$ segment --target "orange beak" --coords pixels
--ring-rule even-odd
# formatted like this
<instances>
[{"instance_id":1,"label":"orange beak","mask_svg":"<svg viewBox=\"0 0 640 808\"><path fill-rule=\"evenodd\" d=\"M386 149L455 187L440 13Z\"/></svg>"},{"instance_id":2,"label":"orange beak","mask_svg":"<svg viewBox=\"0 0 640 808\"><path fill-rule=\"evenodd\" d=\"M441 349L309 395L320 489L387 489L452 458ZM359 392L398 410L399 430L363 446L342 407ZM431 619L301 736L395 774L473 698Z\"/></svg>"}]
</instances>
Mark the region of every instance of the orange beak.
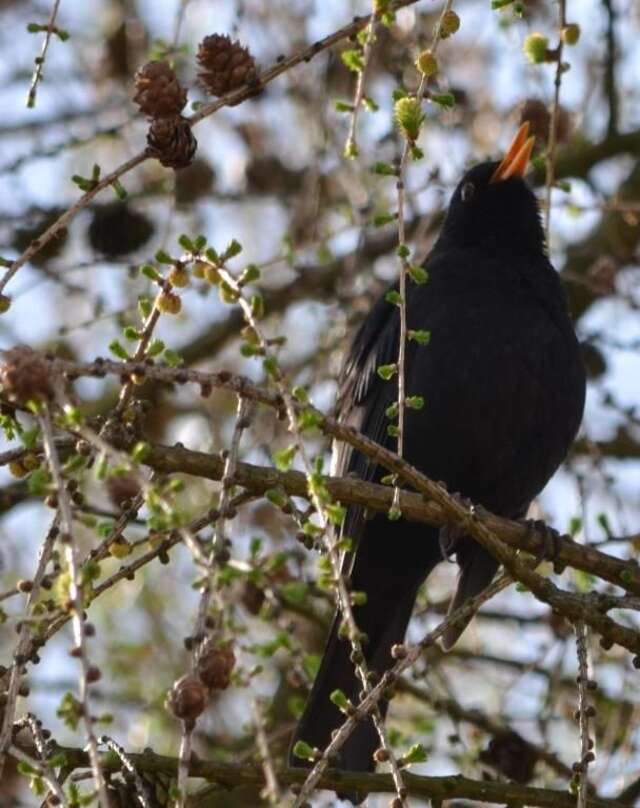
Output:
<instances>
[{"instance_id":1,"label":"orange beak","mask_svg":"<svg viewBox=\"0 0 640 808\"><path fill-rule=\"evenodd\" d=\"M526 173L533 148L535 140L535 136L528 136L529 130L529 122L524 122L520 127L504 158L498 166L491 178L490 183L506 180L515 176L524 177Z\"/></svg>"}]
</instances>

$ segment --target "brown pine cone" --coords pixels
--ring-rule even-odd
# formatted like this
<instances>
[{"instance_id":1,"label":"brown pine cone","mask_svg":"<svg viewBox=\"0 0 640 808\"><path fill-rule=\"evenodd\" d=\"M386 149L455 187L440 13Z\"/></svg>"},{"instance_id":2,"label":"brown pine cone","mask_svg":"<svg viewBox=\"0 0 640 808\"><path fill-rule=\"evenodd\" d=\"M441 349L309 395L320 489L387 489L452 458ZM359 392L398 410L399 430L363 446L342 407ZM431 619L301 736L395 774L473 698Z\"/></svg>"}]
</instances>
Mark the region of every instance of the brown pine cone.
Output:
<instances>
[{"instance_id":1,"label":"brown pine cone","mask_svg":"<svg viewBox=\"0 0 640 808\"><path fill-rule=\"evenodd\" d=\"M17 346L3 353L3 360L0 366L0 381L3 391L10 400L23 404L35 399L46 399L51 398L52 392L49 363L40 355L27 346Z\"/></svg>"},{"instance_id":2,"label":"brown pine cone","mask_svg":"<svg viewBox=\"0 0 640 808\"><path fill-rule=\"evenodd\" d=\"M529 122L530 128L530 134L536 136L536 152L546 149L549 136L551 121L551 112L544 102L535 98L529 98L523 102L520 108L520 123ZM570 116L565 108L559 106L556 129L556 140L558 144L564 144L570 139L572 126Z\"/></svg>"},{"instance_id":3,"label":"brown pine cone","mask_svg":"<svg viewBox=\"0 0 640 808\"><path fill-rule=\"evenodd\" d=\"M529 134L536 136L536 145L545 148L548 141L551 115L547 106L542 100L534 98L529 98L522 103L520 110L520 123L529 122Z\"/></svg>"},{"instance_id":4,"label":"brown pine cone","mask_svg":"<svg viewBox=\"0 0 640 808\"><path fill-rule=\"evenodd\" d=\"M107 479L106 486L110 500L116 507L120 507L137 497L141 490L139 482L132 475L125 475L123 476L112 476Z\"/></svg>"},{"instance_id":5,"label":"brown pine cone","mask_svg":"<svg viewBox=\"0 0 640 808\"><path fill-rule=\"evenodd\" d=\"M205 686L195 675L186 675L175 681L167 697L167 708L178 718L188 722L195 722L205 708L208 700L208 694Z\"/></svg>"},{"instance_id":6,"label":"brown pine cone","mask_svg":"<svg viewBox=\"0 0 640 808\"><path fill-rule=\"evenodd\" d=\"M187 167L192 161L197 149L197 142L187 121L180 116L156 118L151 122L147 137L148 150L150 155L157 158L163 166L176 169Z\"/></svg>"},{"instance_id":7,"label":"brown pine cone","mask_svg":"<svg viewBox=\"0 0 640 808\"><path fill-rule=\"evenodd\" d=\"M257 615L260 611L265 601L265 595L264 590L255 585L252 581L247 580L241 590L241 602L251 615Z\"/></svg>"},{"instance_id":8,"label":"brown pine cone","mask_svg":"<svg viewBox=\"0 0 640 808\"><path fill-rule=\"evenodd\" d=\"M236 659L231 642L218 645L211 644L202 652L197 665L197 675L202 683L211 690L224 690L229 686Z\"/></svg>"},{"instance_id":9,"label":"brown pine cone","mask_svg":"<svg viewBox=\"0 0 640 808\"><path fill-rule=\"evenodd\" d=\"M173 70L167 62L161 61L151 61L142 66L137 72L135 78L135 93L134 100L144 114L151 118L165 117L179 115L187 102L187 92L180 84Z\"/></svg>"},{"instance_id":10,"label":"brown pine cone","mask_svg":"<svg viewBox=\"0 0 640 808\"><path fill-rule=\"evenodd\" d=\"M226 35L214 34L204 38L198 48L197 59L204 71L199 74L200 81L213 96L221 96L235 89L256 79L257 75L255 61L248 49L244 47L237 41L233 41Z\"/></svg>"}]
</instances>

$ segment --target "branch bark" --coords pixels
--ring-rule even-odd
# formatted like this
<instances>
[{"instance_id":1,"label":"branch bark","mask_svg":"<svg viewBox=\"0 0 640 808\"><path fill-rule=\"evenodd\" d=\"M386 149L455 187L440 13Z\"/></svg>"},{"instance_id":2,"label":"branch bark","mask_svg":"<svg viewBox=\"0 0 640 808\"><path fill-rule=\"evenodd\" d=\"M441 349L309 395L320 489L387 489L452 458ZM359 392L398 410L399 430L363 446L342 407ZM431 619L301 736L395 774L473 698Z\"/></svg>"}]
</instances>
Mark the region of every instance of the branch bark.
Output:
<instances>
[{"instance_id":1,"label":"branch bark","mask_svg":"<svg viewBox=\"0 0 640 808\"><path fill-rule=\"evenodd\" d=\"M567 791L527 787L513 783L475 780L459 775L440 777L430 777L406 773L406 785L411 796L435 801L465 799L486 803L537 808L575 808L576 798ZM261 787L265 786L264 773L260 765L245 765L241 766L191 759L188 775L213 781L227 788L246 786ZM395 786L390 774L369 774L327 770L320 779L319 788L333 790L357 791L365 793L395 793ZM178 763L177 759L147 751L143 753L126 753L137 771L152 774L176 775ZM77 748L59 747L53 753L64 755L66 767L73 770L90 767L87 753ZM301 784L307 776L307 770L287 768L275 771L279 783L286 785ZM101 754L101 766L106 773L121 771L122 763L114 754ZM587 802L588 808L623 808L622 804L617 801L590 797Z\"/></svg>"}]
</instances>

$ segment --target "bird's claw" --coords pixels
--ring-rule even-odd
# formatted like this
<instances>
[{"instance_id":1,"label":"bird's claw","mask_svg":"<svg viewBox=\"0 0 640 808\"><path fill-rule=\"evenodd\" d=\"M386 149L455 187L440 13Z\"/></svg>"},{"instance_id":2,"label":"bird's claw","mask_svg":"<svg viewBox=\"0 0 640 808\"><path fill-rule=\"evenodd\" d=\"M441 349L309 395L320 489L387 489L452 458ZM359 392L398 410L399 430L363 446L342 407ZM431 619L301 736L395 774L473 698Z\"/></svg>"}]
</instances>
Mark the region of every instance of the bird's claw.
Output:
<instances>
[{"instance_id":1,"label":"bird's claw","mask_svg":"<svg viewBox=\"0 0 640 808\"><path fill-rule=\"evenodd\" d=\"M465 535L465 530L463 526L458 524L446 524L441 527L439 533L439 539L441 551L444 559L449 560L451 556L456 552L458 540ZM475 505L470 499L457 492L450 492L449 495L457 504L463 507L475 516Z\"/></svg>"},{"instance_id":2,"label":"bird's claw","mask_svg":"<svg viewBox=\"0 0 640 808\"><path fill-rule=\"evenodd\" d=\"M542 520L534 519L523 520L527 533L527 538L529 538L534 534L541 534L542 543L535 556L535 560L536 566L545 561L555 562L559 552L559 544L560 536L559 532Z\"/></svg>"}]
</instances>

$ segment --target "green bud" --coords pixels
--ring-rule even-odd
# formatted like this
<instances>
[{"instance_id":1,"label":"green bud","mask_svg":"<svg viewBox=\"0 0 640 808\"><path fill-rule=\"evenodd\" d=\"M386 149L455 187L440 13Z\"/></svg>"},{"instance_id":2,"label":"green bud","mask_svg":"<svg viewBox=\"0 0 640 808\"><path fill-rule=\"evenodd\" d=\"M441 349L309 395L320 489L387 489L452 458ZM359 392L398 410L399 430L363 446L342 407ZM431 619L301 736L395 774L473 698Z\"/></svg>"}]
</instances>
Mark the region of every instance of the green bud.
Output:
<instances>
[{"instance_id":1,"label":"green bud","mask_svg":"<svg viewBox=\"0 0 640 808\"><path fill-rule=\"evenodd\" d=\"M132 458L137 462L141 462L148 457L151 451L151 447L147 442L140 441L136 443L131 452Z\"/></svg>"},{"instance_id":2,"label":"green bud","mask_svg":"<svg viewBox=\"0 0 640 808\"><path fill-rule=\"evenodd\" d=\"M138 300L138 308L143 318L147 318L151 314L153 307L153 301L146 297L140 297Z\"/></svg>"},{"instance_id":3,"label":"green bud","mask_svg":"<svg viewBox=\"0 0 640 808\"><path fill-rule=\"evenodd\" d=\"M385 294L385 300L389 303L393 305L400 306L402 305L402 298L400 294L397 290L391 290Z\"/></svg>"},{"instance_id":4,"label":"green bud","mask_svg":"<svg viewBox=\"0 0 640 808\"><path fill-rule=\"evenodd\" d=\"M109 349L116 357L125 361L131 358L126 350L118 340L113 340L109 345Z\"/></svg>"},{"instance_id":5,"label":"green bud","mask_svg":"<svg viewBox=\"0 0 640 808\"><path fill-rule=\"evenodd\" d=\"M158 272L151 264L145 264L140 267L140 272L146 277L153 281L158 280L159 276Z\"/></svg>"},{"instance_id":6,"label":"green bud","mask_svg":"<svg viewBox=\"0 0 640 808\"><path fill-rule=\"evenodd\" d=\"M452 93L448 92L444 93L431 94L429 97L430 101L438 105L444 109L452 109L455 105L455 97Z\"/></svg>"},{"instance_id":7,"label":"green bud","mask_svg":"<svg viewBox=\"0 0 640 808\"><path fill-rule=\"evenodd\" d=\"M314 761L318 756L315 750L308 744L302 740L298 740L293 747L293 755L298 758L310 761Z\"/></svg>"},{"instance_id":8,"label":"green bud","mask_svg":"<svg viewBox=\"0 0 640 808\"><path fill-rule=\"evenodd\" d=\"M279 471L285 472L289 470L295 457L297 450L297 446L293 444L284 449L274 453L272 457L274 464Z\"/></svg>"},{"instance_id":9,"label":"green bud","mask_svg":"<svg viewBox=\"0 0 640 808\"><path fill-rule=\"evenodd\" d=\"M238 280L238 284L241 286L257 281L260 277L260 271L258 267L254 264L249 264L244 271Z\"/></svg>"},{"instance_id":10,"label":"green bud","mask_svg":"<svg viewBox=\"0 0 640 808\"><path fill-rule=\"evenodd\" d=\"M408 273L413 281L418 285L422 285L428 282L429 278L429 274L425 268L417 265L410 265L407 269Z\"/></svg>"},{"instance_id":11,"label":"green bud","mask_svg":"<svg viewBox=\"0 0 640 808\"><path fill-rule=\"evenodd\" d=\"M235 239L233 239L226 249L223 256L223 261L226 261L236 256L241 253L243 248L239 242Z\"/></svg>"},{"instance_id":12,"label":"green bud","mask_svg":"<svg viewBox=\"0 0 640 808\"><path fill-rule=\"evenodd\" d=\"M386 381L390 380L397 372L398 368L396 363L391 363L393 364L382 365L377 368L377 373L380 378Z\"/></svg>"},{"instance_id":13,"label":"green bud","mask_svg":"<svg viewBox=\"0 0 640 808\"><path fill-rule=\"evenodd\" d=\"M405 398L405 404L408 408L418 410L422 409L424 406L424 397L416 395L417 396L410 396Z\"/></svg>"},{"instance_id":14,"label":"green bud","mask_svg":"<svg viewBox=\"0 0 640 808\"><path fill-rule=\"evenodd\" d=\"M341 58L346 67L353 72L361 72L364 67L363 55L361 49L350 49L342 52Z\"/></svg>"},{"instance_id":15,"label":"green bud","mask_svg":"<svg viewBox=\"0 0 640 808\"><path fill-rule=\"evenodd\" d=\"M416 342L421 345L426 345L430 343L431 332L426 330L408 330L408 339Z\"/></svg>"},{"instance_id":16,"label":"green bud","mask_svg":"<svg viewBox=\"0 0 640 808\"><path fill-rule=\"evenodd\" d=\"M411 142L417 140L423 122L425 117L420 103L416 97L404 97L395 102L394 113L396 123L406 138Z\"/></svg>"},{"instance_id":17,"label":"green bud","mask_svg":"<svg viewBox=\"0 0 640 808\"><path fill-rule=\"evenodd\" d=\"M523 46L524 53L533 64L540 64L546 61L549 42L548 38L539 33L532 33L526 37Z\"/></svg>"},{"instance_id":18,"label":"green bud","mask_svg":"<svg viewBox=\"0 0 640 808\"><path fill-rule=\"evenodd\" d=\"M415 61L415 65L419 72L428 77L437 73L438 69L438 62L436 57L431 50L425 50L419 54Z\"/></svg>"},{"instance_id":19,"label":"green bud","mask_svg":"<svg viewBox=\"0 0 640 808\"><path fill-rule=\"evenodd\" d=\"M425 762L427 759L427 754L423 744L414 744L402 757L399 761L400 766L407 766L411 764Z\"/></svg>"},{"instance_id":20,"label":"green bud","mask_svg":"<svg viewBox=\"0 0 640 808\"><path fill-rule=\"evenodd\" d=\"M387 163L383 162L376 162L372 168L372 172L379 175L386 176L397 176L397 171L395 167Z\"/></svg>"},{"instance_id":21,"label":"green bud","mask_svg":"<svg viewBox=\"0 0 640 808\"><path fill-rule=\"evenodd\" d=\"M178 239L179 245L185 250L189 252L195 252L195 246L191 240L186 234L182 234Z\"/></svg>"},{"instance_id":22,"label":"green bud","mask_svg":"<svg viewBox=\"0 0 640 808\"><path fill-rule=\"evenodd\" d=\"M337 689L330 693L330 700L341 712L345 713L349 710L351 706L349 701L343 691L339 689Z\"/></svg>"},{"instance_id":23,"label":"green bud","mask_svg":"<svg viewBox=\"0 0 640 808\"><path fill-rule=\"evenodd\" d=\"M172 264L173 260L169 254L165 250L159 249L155 254L155 259L158 263L167 264Z\"/></svg>"},{"instance_id":24,"label":"green bud","mask_svg":"<svg viewBox=\"0 0 640 808\"><path fill-rule=\"evenodd\" d=\"M581 32L580 25L573 23L564 26L561 33L561 37L564 44L571 46L576 45L579 40Z\"/></svg>"},{"instance_id":25,"label":"green bud","mask_svg":"<svg viewBox=\"0 0 640 808\"><path fill-rule=\"evenodd\" d=\"M454 34L460 29L460 19L457 13L452 10L448 10L443 15L439 23L439 34L441 39L445 39Z\"/></svg>"}]
</instances>

